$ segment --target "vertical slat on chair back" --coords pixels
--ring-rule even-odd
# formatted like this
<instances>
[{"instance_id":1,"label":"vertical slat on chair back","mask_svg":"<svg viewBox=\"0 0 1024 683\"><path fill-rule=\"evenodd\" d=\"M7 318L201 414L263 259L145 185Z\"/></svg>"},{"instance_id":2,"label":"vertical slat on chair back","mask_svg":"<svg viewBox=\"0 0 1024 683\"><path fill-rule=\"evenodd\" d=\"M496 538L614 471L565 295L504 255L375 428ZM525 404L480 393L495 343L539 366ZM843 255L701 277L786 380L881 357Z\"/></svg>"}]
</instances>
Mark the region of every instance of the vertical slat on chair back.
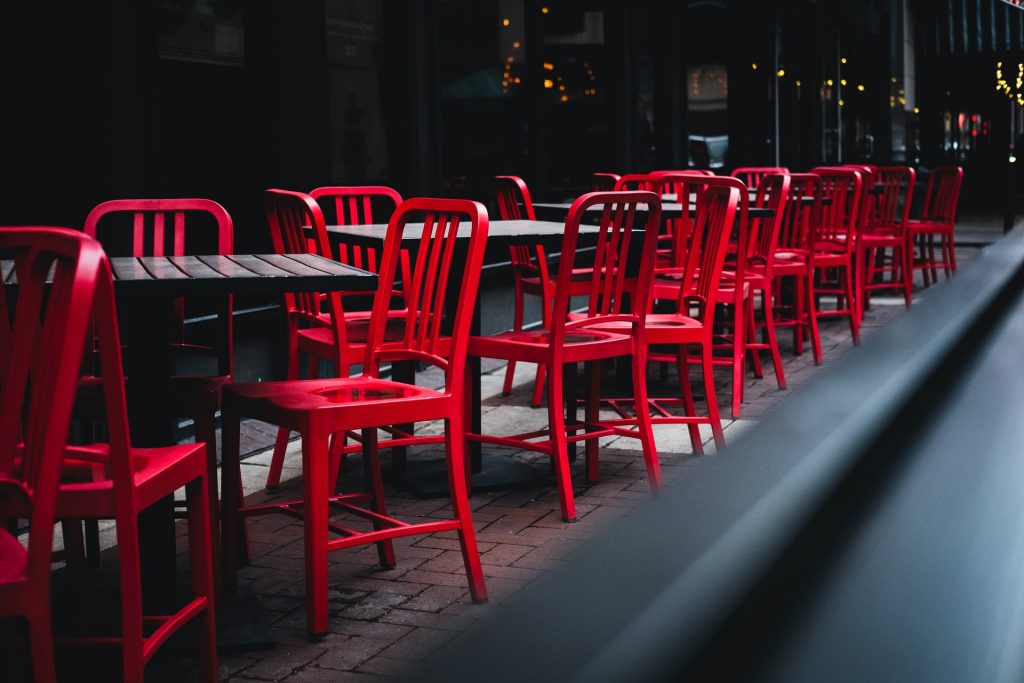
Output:
<instances>
[{"instance_id":1,"label":"vertical slat on chair back","mask_svg":"<svg viewBox=\"0 0 1024 683\"><path fill-rule=\"evenodd\" d=\"M104 243L108 243L104 230L103 219L114 214L131 214L131 255L136 256L180 256L190 252L196 253L195 249L188 250L186 244L186 234L197 229L193 222L186 223L186 216L205 215L213 219L216 230L216 254L233 254L233 222L223 206L212 200L201 198L171 198L167 199L123 199L107 201L96 206L87 216L84 228L86 233Z\"/></svg>"},{"instance_id":2,"label":"vertical slat on chair back","mask_svg":"<svg viewBox=\"0 0 1024 683\"><path fill-rule=\"evenodd\" d=\"M667 195L675 195L675 202L685 207L695 203L706 185L708 174L687 171L673 172L662 171L649 174L653 181L652 188L654 192L663 198ZM662 243L669 242L671 254L671 264L675 267L682 267L687 250L687 245L692 235L694 219L686 209L677 216L663 218L666 231L661 237Z\"/></svg>"},{"instance_id":3,"label":"vertical slat on chair back","mask_svg":"<svg viewBox=\"0 0 1024 683\"><path fill-rule=\"evenodd\" d=\"M321 208L326 224L347 225L366 225L389 220L396 207L402 202L402 197L396 190L385 186L326 186L313 189L309 194ZM339 261L372 272L378 272L379 266L376 250L355 245L340 245L337 257ZM378 212L376 222L374 215L375 203L378 209L386 208L388 214L382 215Z\"/></svg>"},{"instance_id":4,"label":"vertical slat on chair back","mask_svg":"<svg viewBox=\"0 0 1024 683\"><path fill-rule=\"evenodd\" d=\"M320 255L330 257L330 250L324 218L319 206L309 195L299 192L268 188L265 192L265 208L275 252L280 254L293 253L316 253ZM320 314L320 294L313 292L298 292L285 294L287 308L313 316ZM306 226L312 227L312 235L307 231Z\"/></svg>"},{"instance_id":5,"label":"vertical slat on chair back","mask_svg":"<svg viewBox=\"0 0 1024 683\"><path fill-rule=\"evenodd\" d=\"M875 177L875 191L869 195L871 210L869 214L869 224L893 227L904 226L908 217L915 183L915 170L906 166L887 166L878 168Z\"/></svg>"},{"instance_id":6,"label":"vertical slat on chair back","mask_svg":"<svg viewBox=\"0 0 1024 683\"><path fill-rule=\"evenodd\" d=\"M81 363L98 281L107 260L98 243L80 232L62 228L0 228L0 258L14 259L18 294L12 311L8 304L8 291L0 297L0 458L0 525L6 522L8 497L19 489L31 503L28 576L49 578L56 494Z\"/></svg>"},{"instance_id":7,"label":"vertical slat on chair back","mask_svg":"<svg viewBox=\"0 0 1024 683\"><path fill-rule=\"evenodd\" d=\"M733 170L730 175L739 179L750 189L756 189L764 178L769 175L778 174L789 174L789 168L778 166L765 166L763 167L739 167Z\"/></svg>"},{"instance_id":8,"label":"vertical slat on chair back","mask_svg":"<svg viewBox=\"0 0 1024 683\"><path fill-rule=\"evenodd\" d=\"M922 219L928 221L947 224L952 227L955 220L956 208L962 183L963 171L961 167L937 167L931 171L924 204Z\"/></svg>"},{"instance_id":9,"label":"vertical slat on chair back","mask_svg":"<svg viewBox=\"0 0 1024 683\"><path fill-rule=\"evenodd\" d=\"M414 358L425 361L446 370L446 392L461 391L470 325L475 304L489 224L486 209L476 201L457 199L413 198L400 204L389 223L381 264L380 279L372 313L365 372L376 376L381 362ZM409 302L400 343L384 335L388 322L387 312L404 236L414 226L422 229L415 252L410 283L405 288ZM458 238L459 228L470 233L468 242L460 244ZM455 311L445 311L445 303L457 302ZM449 288L459 288L455 295L449 296ZM460 259L459 249L464 249L465 259ZM454 268L462 260L461 270Z\"/></svg>"},{"instance_id":10,"label":"vertical slat on chair back","mask_svg":"<svg viewBox=\"0 0 1024 683\"><path fill-rule=\"evenodd\" d=\"M772 215L767 217L750 217L750 221L748 258L769 269L770 276L772 257L778 243L779 232L783 221L785 207L790 191L791 182L788 173L767 174L758 183L756 196L753 203L756 208L763 208L772 210Z\"/></svg>"},{"instance_id":11,"label":"vertical slat on chair back","mask_svg":"<svg viewBox=\"0 0 1024 683\"><path fill-rule=\"evenodd\" d=\"M689 312L691 304L696 303L700 308L698 315L707 325L713 319L719 284L724 267L726 254L744 189L725 184L709 184L701 193L697 207L697 213L690 242L682 281L692 285L680 287L679 312Z\"/></svg>"},{"instance_id":12,"label":"vertical slat on chair back","mask_svg":"<svg viewBox=\"0 0 1024 683\"><path fill-rule=\"evenodd\" d=\"M820 213L820 219L814 227L816 241L845 245L845 251L851 252L860 226L861 217L860 204L864 189L861 172L850 168L834 167L817 167L810 171L821 178L823 198L829 199L830 203L823 203Z\"/></svg>"},{"instance_id":13,"label":"vertical slat on chair back","mask_svg":"<svg viewBox=\"0 0 1024 683\"><path fill-rule=\"evenodd\" d=\"M812 227L820 221L822 190L821 177L810 173L790 174L790 185L788 198L785 205L778 240L779 248L789 250L813 249L814 232ZM805 202L803 197L813 197L813 202Z\"/></svg>"},{"instance_id":14,"label":"vertical slat on chair back","mask_svg":"<svg viewBox=\"0 0 1024 683\"><path fill-rule=\"evenodd\" d=\"M573 263L577 249L580 223L590 207L600 207L599 232L587 290L588 306L585 318L573 322L574 326L585 325L609 318L624 317L635 322L642 321L648 303L660 222L661 202L655 193L648 191L589 192L576 199L569 211L561 251L562 257L556 283L551 330L552 348L560 347L567 332L563 323L568 318L570 297L574 291L579 292L579 282L574 282ZM641 240L638 267L630 260L634 242ZM646 205L646 211L637 210L640 205ZM638 214L646 214L646 219L639 218ZM628 301L630 310L624 309Z\"/></svg>"}]
</instances>

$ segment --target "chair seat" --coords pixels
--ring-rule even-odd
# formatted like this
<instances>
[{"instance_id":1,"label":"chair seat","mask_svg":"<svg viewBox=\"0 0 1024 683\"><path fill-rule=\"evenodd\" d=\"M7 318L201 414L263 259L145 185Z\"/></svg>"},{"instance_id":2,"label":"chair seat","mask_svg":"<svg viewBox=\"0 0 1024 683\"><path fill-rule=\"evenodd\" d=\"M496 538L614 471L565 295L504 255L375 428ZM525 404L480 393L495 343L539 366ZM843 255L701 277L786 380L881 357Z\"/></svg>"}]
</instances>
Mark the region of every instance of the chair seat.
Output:
<instances>
[{"instance_id":1,"label":"chair seat","mask_svg":"<svg viewBox=\"0 0 1024 683\"><path fill-rule=\"evenodd\" d=\"M705 329L701 322L691 317L672 313L649 313L645 319L645 343L651 345L693 343L703 340L705 333ZM628 335L631 325L623 321L617 321L595 327L606 332L615 332Z\"/></svg>"},{"instance_id":2,"label":"chair seat","mask_svg":"<svg viewBox=\"0 0 1024 683\"><path fill-rule=\"evenodd\" d=\"M156 448L131 447L131 458L136 499L140 510L169 495L168 492L182 487L204 474L207 468L205 444L201 442ZM57 517L115 517L114 482L108 477L99 480L76 482L62 482L58 498ZM87 446L69 446L65 451L65 459L103 463L109 461L110 453L108 444L94 444Z\"/></svg>"},{"instance_id":3,"label":"chair seat","mask_svg":"<svg viewBox=\"0 0 1024 683\"><path fill-rule=\"evenodd\" d=\"M298 330L298 339L300 348L304 351L313 353L320 357L332 357L336 350L336 345L333 329L328 327L315 327ZM369 319L349 320L346 315L346 336L349 344L365 344L369 334ZM399 341L402 337L405 328L404 320L397 318L389 318L385 331L385 341Z\"/></svg>"},{"instance_id":4,"label":"chair seat","mask_svg":"<svg viewBox=\"0 0 1024 683\"><path fill-rule=\"evenodd\" d=\"M470 356L540 363L546 362L550 354L550 331L545 328L526 331L507 331L491 336L470 338L468 352ZM632 338L627 334L602 331L596 327L587 326L568 331L565 336L562 357L565 362L576 362L632 354Z\"/></svg>"},{"instance_id":5,"label":"chair seat","mask_svg":"<svg viewBox=\"0 0 1024 683\"><path fill-rule=\"evenodd\" d=\"M860 242L862 246L874 248L885 246L902 246L904 242L903 234L890 232L873 232L860 235Z\"/></svg>"},{"instance_id":6,"label":"chair seat","mask_svg":"<svg viewBox=\"0 0 1024 683\"><path fill-rule=\"evenodd\" d=\"M907 221L907 229L913 232L953 232L950 224L943 222L920 220L912 220Z\"/></svg>"},{"instance_id":7,"label":"chair seat","mask_svg":"<svg viewBox=\"0 0 1024 683\"><path fill-rule=\"evenodd\" d=\"M25 578L28 558L27 550L16 537L5 530L0 528L0 585L17 582Z\"/></svg>"}]
</instances>

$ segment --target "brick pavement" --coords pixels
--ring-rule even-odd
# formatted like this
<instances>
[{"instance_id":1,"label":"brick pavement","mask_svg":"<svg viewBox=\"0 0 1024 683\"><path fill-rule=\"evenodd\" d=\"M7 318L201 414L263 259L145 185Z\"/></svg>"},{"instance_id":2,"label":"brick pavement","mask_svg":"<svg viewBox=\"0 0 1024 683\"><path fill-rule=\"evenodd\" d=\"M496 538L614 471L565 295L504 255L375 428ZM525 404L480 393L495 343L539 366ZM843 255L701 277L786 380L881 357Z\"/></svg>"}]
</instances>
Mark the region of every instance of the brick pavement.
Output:
<instances>
[{"instance_id":1,"label":"brick pavement","mask_svg":"<svg viewBox=\"0 0 1024 683\"><path fill-rule=\"evenodd\" d=\"M330 554L330 633L314 643L306 639L301 522L282 516L262 516L251 521L252 563L240 572L240 587L258 596L276 644L271 649L222 652L219 660L222 679L234 681L384 681L402 676L464 629L501 607L503 601L545 571L565 563L578 547L650 497L645 472L635 440L609 438L601 453L601 482L588 486L582 481L582 459L573 468L579 520L573 524L562 523L553 479L532 488L472 495L471 502L490 603L481 606L470 603L455 532L396 540L397 567L381 570L373 546ZM748 378L742 419L724 421L727 442L766 415L783 399L823 373L833 360L852 350L846 322L835 320L822 324L823 366L815 366L808 346L800 357L792 354L788 332L780 338L789 390L778 391L768 362L763 379ZM528 407L533 366L521 366L512 397L499 396L504 365L485 367L484 425L499 434L506 425L545 420L545 411ZM658 427L656 437L667 487L686 487L686 472L699 457L716 457L707 430L708 455L694 457L683 426ZM250 502L301 494L296 441L290 448L282 485L275 494L261 490L270 453L261 450L244 460L243 475ZM162 655L148 668L151 680L187 680L195 677L190 640ZM446 516L449 506L443 499L419 499L388 485L390 511L413 518ZM863 338L904 311L901 299L876 297L863 322ZM252 450L269 442L273 432L253 423L245 431ZM728 369L717 370L719 403L727 415L730 396ZM353 476L341 479L362 479L357 461L346 468ZM508 454L530 463L539 460L537 454ZM957 250L960 261L967 261L977 250ZM915 299L927 297L930 290L918 290Z\"/></svg>"}]
</instances>

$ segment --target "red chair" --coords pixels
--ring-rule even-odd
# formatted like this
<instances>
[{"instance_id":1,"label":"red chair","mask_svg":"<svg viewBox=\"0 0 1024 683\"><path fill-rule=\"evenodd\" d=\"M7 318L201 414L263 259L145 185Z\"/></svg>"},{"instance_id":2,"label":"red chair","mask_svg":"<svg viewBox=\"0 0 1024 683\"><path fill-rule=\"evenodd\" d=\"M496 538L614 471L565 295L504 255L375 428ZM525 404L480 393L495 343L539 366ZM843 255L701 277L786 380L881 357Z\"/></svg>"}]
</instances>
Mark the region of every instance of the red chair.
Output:
<instances>
[{"instance_id":1,"label":"red chair","mask_svg":"<svg viewBox=\"0 0 1024 683\"><path fill-rule=\"evenodd\" d=\"M196 198L180 199L124 199L102 202L86 216L85 233L99 240L110 251L130 233L130 252L131 256L148 256L200 254L233 254L233 223L225 209L213 200ZM185 305L181 299L175 305L178 332L172 348L176 356L190 355L215 359L217 367L215 375L179 375L171 378L175 416L193 418L196 440L206 444L209 458L208 480L217 482L216 419L222 387L231 381L233 366L232 302L230 296L219 313L219 337L214 347L187 342L184 332ZM216 489L214 485L210 490L212 511L217 509ZM93 377L88 383L96 387L96 381Z\"/></svg>"},{"instance_id":2,"label":"red chair","mask_svg":"<svg viewBox=\"0 0 1024 683\"><path fill-rule=\"evenodd\" d=\"M861 287L858 295L863 303L862 310L868 308L870 292L882 289L896 289L902 291L906 307L910 308L912 297L912 255L907 234L907 225L915 181L915 170L905 166L878 167L875 176L874 192L865 195L865 205L870 207L858 242L857 263L861 271L859 279ZM875 282L876 275L880 275L884 280ZM891 277L884 281L886 272ZM891 257L886 251L891 250Z\"/></svg>"},{"instance_id":3,"label":"red chair","mask_svg":"<svg viewBox=\"0 0 1024 683\"><path fill-rule=\"evenodd\" d=\"M339 225L365 225L374 223L374 209L386 211L388 219L402 200L396 190L381 186L318 187L307 196L282 190L266 190L266 212L276 253L312 253L332 257L326 230L327 214ZM299 352L307 353L309 378L318 376L320 361L333 361L338 377L349 375L351 365L361 362L370 314L358 305L368 299L365 292L341 292L343 313L339 318L346 323L336 340L329 313L323 311L323 296L286 295L286 307L289 320L287 379L299 379ZM340 261L373 272L378 271L378 256L373 249L342 245L338 255ZM278 433L267 476L266 487L272 490L279 485L290 433L282 428ZM399 289L392 293L392 317L401 317L406 309L404 293ZM409 281L409 255L404 251L400 258L401 282ZM336 448L331 451L337 467L344 449ZM313 226L313 235L305 233L305 226ZM344 440L339 438L338 447Z\"/></svg>"},{"instance_id":4,"label":"red chair","mask_svg":"<svg viewBox=\"0 0 1024 683\"><path fill-rule=\"evenodd\" d=\"M788 174L790 169L780 166L766 166L764 167L738 167L732 171L731 176L735 177L743 181L745 185L752 190L757 188L762 180L768 175L777 174Z\"/></svg>"},{"instance_id":5,"label":"red chair","mask_svg":"<svg viewBox=\"0 0 1024 683\"><path fill-rule=\"evenodd\" d=\"M319 635L327 631L327 586L328 551L370 543L377 544L382 565L394 566L393 537L457 530L473 600L485 601L486 593L467 496L468 465L465 456L465 364L469 328L476 299L488 228L487 212L474 201L419 198L401 203L390 221L380 267L380 282L374 302L361 376L231 385L225 392L223 414L225 535L225 589L235 589L239 518L278 511L304 519L308 631ZM394 423L446 419L445 439L454 519L409 524L387 516L376 439L376 428ZM277 502L246 508L239 486L239 420L243 414L301 433L304 492L302 501ZM371 492L330 496L324 483L328 475L328 439L333 433L363 429L364 463ZM423 229L407 293L416 306L410 308L399 336L389 334L391 291L395 287L403 233L418 220ZM412 360L430 363L445 371L445 389L433 390L379 378L381 363ZM372 529L359 530L328 520L331 506L371 521ZM468 223L471 230L467 259L461 271L453 256L460 223ZM457 287L457 309L451 312L451 335L442 334L442 308L450 287ZM338 329L338 293L328 295ZM329 539L329 530L343 537ZM418 315L416 311L430 311L431 315Z\"/></svg>"},{"instance_id":6,"label":"red chair","mask_svg":"<svg viewBox=\"0 0 1024 683\"><path fill-rule=\"evenodd\" d=\"M550 321L550 312L554 296L554 280L548 268L548 258L543 247L539 245L516 245L509 248L513 275L514 297L513 330L522 330L526 294L540 298L542 325L547 326ZM500 220L536 220L530 193L524 181L517 176L505 176L460 178L458 190L460 196L477 200L493 199ZM532 407L540 407L545 379L545 367L538 364L531 402ZM503 391L506 396L511 393L517 361L511 360L507 363Z\"/></svg>"},{"instance_id":7,"label":"red chair","mask_svg":"<svg viewBox=\"0 0 1024 683\"><path fill-rule=\"evenodd\" d=\"M634 394L640 403L646 402L646 346L643 342L643 313L646 309L660 220L660 203L656 195L649 192L605 192L584 194L574 202L567 217L550 326L530 331L511 330L487 337L472 337L468 351L473 356L544 364L548 371L548 429L508 436L473 434L469 438L488 443L540 452L551 456L556 475L563 519L574 522L576 514L569 464L568 444L587 440L587 481L596 481L598 473L597 437L612 435L630 436L640 439L651 487L660 486L660 471L648 414L641 410L636 430L604 423L599 413L599 368L594 367L594 362L622 356L632 357ZM563 409L563 368L582 362L591 363L584 422L572 420L567 424ZM581 219L591 207L601 207L599 228L593 266L586 269L590 279L582 281L574 267ZM638 237L634 231L639 204L649 205L638 274L627 267L630 245ZM588 308L586 313L569 320L569 299L582 289L587 291ZM612 322L625 322L624 332L608 333L593 328ZM627 312L623 299L632 299L633 312Z\"/></svg>"},{"instance_id":8,"label":"red chair","mask_svg":"<svg viewBox=\"0 0 1024 683\"><path fill-rule=\"evenodd\" d=\"M776 327L793 327L793 347L796 354L802 353L804 337L810 335L814 348L820 348L820 342L816 311L816 298L813 294L813 258L814 227L821 220L822 192L821 178L814 174L790 174L790 193L784 206L777 246L773 254L773 274L780 282L792 277L793 283L791 300L788 306L783 306L780 301L776 301ZM791 312L787 315L779 316L787 310ZM782 287L776 287L776 291L782 291Z\"/></svg>"},{"instance_id":9,"label":"red chair","mask_svg":"<svg viewBox=\"0 0 1024 683\"><path fill-rule=\"evenodd\" d=\"M963 179L963 170L959 167L936 167L929 175L921 219L908 220L908 250L918 248L918 255L913 258L913 270L922 270L925 287L938 280L936 270L943 269L947 280L957 269L954 246L954 231L957 206ZM935 240L937 239L941 258L935 258Z\"/></svg>"},{"instance_id":10,"label":"red chair","mask_svg":"<svg viewBox=\"0 0 1024 683\"><path fill-rule=\"evenodd\" d=\"M5 259L13 258L18 285L15 309L8 311L8 295L0 296L0 393L3 409L0 415L0 617L22 617L27 623L34 681L55 681L50 588L53 536L59 480L85 343L90 329L90 312L104 255L98 243L76 231L58 228L4 228L0 230L0 251ZM27 548L9 529L10 523L23 514L30 521ZM45 282L52 266L55 270L47 295ZM14 675L7 662L5 674Z\"/></svg>"},{"instance_id":11,"label":"red chair","mask_svg":"<svg viewBox=\"0 0 1024 683\"><path fill-rule=\"evenodd\" d=\"M815 322L822 317L848 317L853 345L859 344L859 306L856 294L854 255L860 227L863 187L860 172L849 168L835 167L818 167L809 171L821 178L822 196L830 201L822 204L819 211L819 219L812 227L810 253L812 273L809 297L828 293L836 297L836 309L822 311L819 306L807 314L815 316ZM821 363L820 343L814 350L816 365Z\"/></svg>"},{"instance_id":12,"label":"red chair","mask_svg":"<svg viewBox=\"0 0 1024 683\"><path fill-rule=\"evenodd\" d=\"M196 623L201 677L205 680L217 680L209 494L207 488L208 459L205 442L158 448L133 448L130 443L120 345L110 267L104 255L96 256L97 282L92 307L99 358L103 372L100 379L109 442L65 447L63 477L56 503L56 517L79 519L114 519L116 524L121 604L121 636L88 635L61 639L70 644L107 646L121 642L125 681L142 681L144 666L171 635L189 622ZM183 487L186 491L190 566L194 596L170 615L149 616L143 613L139 553L138 514ZM53 430L63 440L64 430ZM79 233L76 239L88 239ZM54 356L46 359L52 365ZM87 303L81 310L90 310Z\"/></svg>"},{"instance_id":13,"label":"red chair","mask_svg":"<svg viewBox=\"0 0 1024 683\"><path fill-rule=\"evenodd\" d=\"M674 296L675 310L671 312L650 312L645 317L644 343L649 346L670 346L676 348L673 353L650 351L648 361L677 362L682 398L648 398L648 406L653 424L687 424L694 453L704 453L698 425L703 423L711 426L716 445L720 449L725 446L717 400L712 359L714 316L726 254L742 193L739 188L725 184L710 184L700 190L697 213L690 234L678 236L682 243L678 251L685 256L677 267L656 270L654 284L654 296L661 299ZM697 415L688 370L691 361L690 346L700 346L700 351L696 358L701 365L708 415L704 417ZM609 422L622 425L635 423L637 418L627 416L621 404L630 402L635 408L636 402L631 398L624 400L610 399L609 404L622 418ZM674 415L667 406L682 402L684 415ZM609 331L622 327L622 323L599 327Z\"/></svg>"},{"instance_id":14,"label":"red chair","mask_svg":"<svg viewBox=\"0 0 1024 683\"><path fill-rule=\"evenodd\" d=\"M595 172L591 174L592 181L591 186L591 191L606 191L613 190L615 185L619 180L621 175L613 173Z\"/></svg>"}]
</instances>

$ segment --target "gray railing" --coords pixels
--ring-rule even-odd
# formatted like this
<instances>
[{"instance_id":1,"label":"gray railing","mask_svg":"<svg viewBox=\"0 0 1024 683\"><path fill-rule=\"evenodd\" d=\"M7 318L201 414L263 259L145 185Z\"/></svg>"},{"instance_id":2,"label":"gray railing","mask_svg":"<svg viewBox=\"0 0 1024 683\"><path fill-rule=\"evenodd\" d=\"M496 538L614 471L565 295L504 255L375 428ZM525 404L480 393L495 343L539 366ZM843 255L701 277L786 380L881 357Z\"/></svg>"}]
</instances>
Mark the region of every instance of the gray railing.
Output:
<instances>
[{"instance_id":1,"label":"gray railing","mask_svg":"<svg viewBox=\"0 0 1024 683\"><path fill-rule=\"evenodd\" d=\"M797 392L723 455L699 458L694 471L577 552L567 564L542 577L432 658L416 677L427 681L610 681L757 680L804 681L1021 680L1024 676L1024 233L1019 229L986 251L951 281L929 290L927 298Z\"/></svg>"}]
</instances>

